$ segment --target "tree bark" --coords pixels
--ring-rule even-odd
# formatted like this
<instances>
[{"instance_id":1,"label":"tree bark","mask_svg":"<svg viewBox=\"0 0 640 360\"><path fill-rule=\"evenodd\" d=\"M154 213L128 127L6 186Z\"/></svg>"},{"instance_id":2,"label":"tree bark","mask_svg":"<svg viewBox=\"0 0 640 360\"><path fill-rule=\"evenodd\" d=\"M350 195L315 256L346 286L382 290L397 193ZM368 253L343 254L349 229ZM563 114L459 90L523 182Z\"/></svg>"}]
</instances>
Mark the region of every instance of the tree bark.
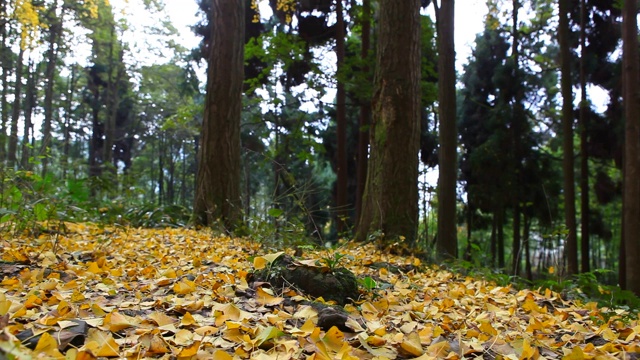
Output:
<instances>
[{"instance_id":1,"label":"tree bark","mask_svg":"<svg viewBox=\"0 0 640 360\"><path fill-rule=\"evenodd\" d=\"M438 49L439 55L438 59L439 109L440 123L439 140L440 144L439 155L438 204L438 230L436 248L436 257L440 259L457 258L458 253L457 244L456 215L457 152L456 109L454 27L454 0L442 0L437 19L438 39Z\"/></svg>"},{"instance_id":2,"label":"tree bark","mask_svg":"<svg viewBox=\"0 0 640 360\"><path fill-rule=\"evenodd\" d=\"M244 70L244 2L233 0L212 0L212 18L211 49L208 61L208 80L199 157L194 212L194 219L197 224L212 226L219 222L230 232L242 221L241 185L241 157L240 126L242 103L242 93Z\"/></svg>"},{"instance_id":3,"label":"tree bark","mask_svg":"<svg viewBox=\"0 0 640 360\"><path fill-rule=\"evenodd\" d=\"M590 215L589 175L588 130L588 122L587 115L588 103L586 83L586 71L585 67L586 51L586 0L581 0L580 31L580 57L579 66L580 76L581 98L579 111L580 147L580 188L581 210L581 271L585 273L590 271L590 231L589 227Z\"/></svg>"},{"instance_id":4,"label":"tree bark","mask_svg":"<svg viewBox=\"0 0 640 360\"><path fill-rule=\"evenodd\" d=\"M360 218L362 211L362 199L366 182L368 159L369 135L369 125L371 117L371 106L370 99L361 99L359 121L358 142L357 165L357 183L356 206L356 219ZM363 0L362 11L362 17L361 26L362 30L361 39L362 37L361 57L367 65L367 60L369 56L371 32L371 0ZM369 66L365 65L362 70L365 74L369 73Z\"/></svg>"},{"instance_id":5,"label":"tree bark","mask_svg":"<svg viewBox=\"0 0 640 360\"><path fill-rule=\"evenodd\" d=\"M49 42L49 47L47 53L47 63L45 71L45 78L46 84L45 88L44 111L44 116L42 130L42 141L40 150L40 154L47 155L47 149L50 145L51 141L52 122L53 114L53 95L55 80L55 73L59 47L58 40L62 31L62 20L57 17L58 0L54 0L48 13L50 17ZM48 168L48 159L45 155L42 159L42 177L46 175Z\"/></svg>"},{"instance_id":6,"label":"tree bark","mask_svg":"<svg viewBox=\"0 0 640 360\"><path fill-rule=\"evenodd\" d=\"M33 109L35 108L37 91L36 85L38 80L38 70L36 65L35 67L31 61L29 67L29 74L27 79L24 112L24 123L21 147L21 152L20 165L21 169L30 170L32 165L29 163L30 153L30 146L29 132L33 127L32 119Z\"/></svg>"},{"instance_id":7,"label":"tree bark","mask_svg":"<svg viewBox=\"0 0 640 360\"><path fill-rule=\"evenodd\" d=\"M8 29L8 21L5 21L0 27L0 58L2 69L2 73L0 76L0 84L2 87L0 102L0 164L4 163L6 154L5 150L6 140L6 129L9 119L9 106L8 102L9 86L8 75L11 70L11 51L7 43ZM4 14L6 11L6 1L0 1L0 12Z\"/></svg>"},{"instance_id":8,"label":"tree bark","mask_svg":"<svg viewBox=\"0 0 640 360\"><path fill-rule=\"evenodd\" d=\"M561 91L563 100L562 107L562 122L563 158L563 180L565 225L568 232L566 240L567 274L571 275L579 272L578 265L577 247L575 193L575 187L573 141L573 95L571 75L571 56L569 40L569 22L568 18L569 8L569 0L559 0L559 26L558 37L559 35L561 70Z\"/></svg>"},{"instance_id":9,"label":"tree bark","mask_svg":"<svg viewBox=\"0 0 640 360\"><path fill-rule=\"evenodd\" d=\"M21 109L22 91L22 80L23 68L24 50L21 46L16 65L16 79L14 91L14 100L10 130L7 157L7 164L8 168L14 168L16 164L17 158L18 128L19 117Z\"/></svg>"},{"instance_id":10,"label":"tree bark","mask_svg":"<svg viewBox=\"0 0 640 360\"><path fill-rule=\"evenodd\" d=\"M363 201L363 207L358 227L357 239L362 241L367 239L369 232L382 231L390 242L404 236L411 244L417 236L418 218L418 162L420 119L420 2L416 0L397 1L393 0L380 0L379 5L379 30L373 102L373 118L370 131L371 154L369 160L367 179Z\"/></svg>"},{"instance_id":11,"label":"tree bark","mask_svg":"<svg viewBox=\"0 0 640 360\"><path fill-rule=\"evenodd\" d=\"M337 149L336 153L337 175L336 218L338 235L344 232L349 222L347 219L348 214L347 191L348 170L347 153L347 129L346 106L346 94L344 81L341 76L341 72L343 71L345 55L345 42L343 6L343 0L336 0L336 16L337 18L336 27L337 84L336 105L337 131Z\"/></svg>"},{"instance_id":12,"label":"tree bark","mask_svg":"<svg viewBox=\"0 0 640 360\"><path fill-rule=\"evenodd\" d=\"M623 93L625 117L625 140L624 161L623 226L624 255L626 259L626 289L640 295L640 238L640 121L639 90L638 85L640 81L637 30L637 1L625 1L623 7L623 23L622 27L623 45Z\"/></svg>"}]
</instances>

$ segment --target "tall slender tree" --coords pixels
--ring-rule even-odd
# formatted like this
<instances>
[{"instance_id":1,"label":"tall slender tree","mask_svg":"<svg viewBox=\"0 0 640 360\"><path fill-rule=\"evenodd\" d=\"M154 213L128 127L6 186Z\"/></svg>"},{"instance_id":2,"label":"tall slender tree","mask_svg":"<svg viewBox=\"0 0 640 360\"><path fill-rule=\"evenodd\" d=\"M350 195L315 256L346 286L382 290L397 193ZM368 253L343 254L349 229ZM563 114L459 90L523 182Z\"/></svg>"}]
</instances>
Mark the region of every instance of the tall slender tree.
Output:
<instances>
[{"instance_id":1,"label":"tall slender tree","mask_svg":"<svg viewBox=\"0 0 640 360\"><path fill-rule=\"evenodd\" d=\"M636 1L625 1L623 7L623 23L622 27L623 49L623 91L625 122L624 168L623 217L623 223L622 227L626 268L626 289L640 295L640 237L640 102L640 90L638 86L640 82L640 70L639 65L637 15L638 6Z\"/></svg>"},{"instance_id":2,"label":"tall slender tree","mask_svg":"<svg viewBox=\"0 0 640 360\"><path fill-rule=\"evenodd\" d=\"M393 0L380 0L379 5L378 37L373 102L373 117L370 130L371 150L361 216L360 216L357 235L358 240L365 240L370 232L381 230L388 239L396 239L402 236L412 243L416 239L418 222L418 161L420 122L420 0L397 1Z\"/></svg>"},{"instance_id":3,"label":"tall slender tree","mask_svg":"<svg viewBox=\"0 0 640 360\"><path fill-rule=\"evenodd\" d=\"M586 16L587 18L586 0L580 0L580 48L579 71L579 77L581 93L581 99L579 109L579 120L580 154L580 185L581 241L581 271L586 273L590 271L590 231L589 227L590 207L589 203L590 199L589 192L589 160L588 145L587 112L589 105L587 96L586 63Z\"/></svg>"},{"instance_id":4,"label":"tall slender tree","mask_svg":"<svg viewBox=\"0 0 640 360\"><path fill-rule=\"evenodd\" d=\"M336 200L337 227L338 233L342 233L346 229L348 209L347 194L348 175L347 148L347 127L346 104L346 95L344 79L340 76L343 70L345 59L345 27L343 9L343 0L336 0L336 37L337 77L336 109L337 127L337 150L336 154L337 160L337 193Z\"/></svg>"},{"instance_id":5,"label":"tall slender tree","mask_svg":"<svg viewBox=\"0 0 640 360\"><path fill-rule=\"evenodd\" d=\"M437 31L439 56L438 61L439 104L440 124L439 139L440 143L439 158L438 203L438 230L436 246L437 257L441 259L457 258L456 203L457 163L456 99L455 86L456 81L455 76L454 11L454 0L441 0L441 7L436 11L437 17Z\"/></svg>"},{"instance_id":6,"label":"tall slender tree","mask_svg":"<svg viewBox=\"0 0 640 360\"><path fill-rule=\"evenodd\" d=\"M212 0L212 21L210 50L208 56L208 80L199 156L194 209L194 217L197 224L213 226L220 220L227 230L233 230L242 219L241 191L240 187L241 169L240 123L241 117L244 70L244 33L245 29L244 2L233 0Z\"/></svg>"},{"instance_id":7,"label":"tall slender tree","mask_svg":"<svg viewBox=\"0 0 640 360\"><path fill-rule=\"evenodd\" d=\"M569 26L568 13L570 9L569 0L559 0L559 29L558 33L560 49L561 73L562 111L563 171L565 224L568 232L566 242L567 270L568 274L575 274L579 272L578 265L577 249L576 218L574 172L573 131L573 96L571 66L571 54L569 40Z\"/></svg>"}]
</instances>

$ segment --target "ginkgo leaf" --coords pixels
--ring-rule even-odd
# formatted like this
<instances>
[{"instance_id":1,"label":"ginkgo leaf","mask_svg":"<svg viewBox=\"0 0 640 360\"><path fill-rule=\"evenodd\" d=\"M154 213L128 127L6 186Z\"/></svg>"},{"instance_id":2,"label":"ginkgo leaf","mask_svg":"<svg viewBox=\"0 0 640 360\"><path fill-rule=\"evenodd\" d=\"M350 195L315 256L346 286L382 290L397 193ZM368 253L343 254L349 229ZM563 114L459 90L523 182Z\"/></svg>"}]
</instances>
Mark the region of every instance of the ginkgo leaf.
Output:
<instances>
[{"instance_id":1,"label":"ginkgo leaf","mask_svg":"<svg viewBox=\"0 0 640 360\"><path fill-rule=\"evenodd\" d=\"M94 355L98 357L114 357L119 355L119 346L114 339L111 334L97 329L90 329L85 344L80 350L90 351Z\"/></svg>"},{"instance_id":2,"label":"ginkgo leaf","mask_svg":"<svg viewBox=\"0 0 640 360\"><path fill-rule=\"evenodd\" d=\"M135 326L137 323L134 319L128 316L124 315L119 312L112 312L107 314L104 319L102 325L104 327L110 331L115 332Z\"/></svg>"},{"instance_id":3,"label":"ginkgo leaf","mask_svg":"<svg viewBox=\"0 0 640 360\"><path fill-rule=\"evenodd\" d=\"M265 268L266 266L271 264L279 257L285 253L281 251L281 252L274 253L261 256L258 256L254 258L253 265L256 270L260 270Z\"/></svg>"},{"instance_id":4,"label":"ginkgo leaf","mask_svg":"<svg viewBox=\"0 0 640 360\"><path fill-rule=\"evenodd\" d=\"M255 346L261 347L265 342L274 339L285 334L282 331L277 328L273 326L271 326L262 330L256 337L254 341Z\"/></svg>"},{"instance_id":5,"label":"ginkgo leaf","mask_svg":"<svg viewBox=\"0 0 640 360\"><path fill-rule=\"evenodd\" d=\"M58 350L58 343L50 334L45 332L40 337L35 348L35 351L53 358L62 358L63 356Z\"/></svg>"},{"instance_id":6,"label":"ginkgo leaf","mask_svg":"<svg viewBox=\"0 0 640 360\"><path fill-rule=\"evenodd\" d=\"M284 298L274 296L268 293L261 287L259 287L256 291L256 301L261 305L270 306L274 306L278 305L284 301Z\"/></svg>"},{"instance_id":7,"label":"ginkgo leaf","mask_svg":"<svg viewBox=\"0 0 640 360\"><path fill-rule=\"evenodd\" d=\"M417 357L423 355L424 351L422 347L419 335L414 332L412 332L406 335L405 335L403 340L400 346L405 351L411 355Z\"/></svg>"}]
</instances>

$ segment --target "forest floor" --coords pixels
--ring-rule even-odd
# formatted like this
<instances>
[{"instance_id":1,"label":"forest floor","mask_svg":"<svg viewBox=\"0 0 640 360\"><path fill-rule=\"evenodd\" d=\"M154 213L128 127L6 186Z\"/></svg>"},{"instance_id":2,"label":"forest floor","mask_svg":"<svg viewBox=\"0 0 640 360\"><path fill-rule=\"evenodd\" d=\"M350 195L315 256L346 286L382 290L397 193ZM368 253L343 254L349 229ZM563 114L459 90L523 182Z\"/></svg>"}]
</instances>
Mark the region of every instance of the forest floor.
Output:
<instances>
[{"instance_id":1,"label":"forest floor","mask_svg":"<svg viewBox=\"0 0 640 360\"><path fill-rule=\"evenodd\" d=\"M420 263L419 259L394 256L379 252L373 246L349 244L337 250L306 251L301 262L331 272L334 266L343 266L352 271L361 283L360 298L342 308L348 313L335 326L319 325L323 310L294 288L271 288L265 283L248 284L247 277L256 267L263 268L276 258L271 251L261 250L261 244L247 240L212 236L210 232L185 229L160 229L107 228L81 224L68 224L64 233L35 236L11 236L3 233L0 293L0 359L63 358L67 359L124 358L203 359L499 359L636 359L640 350L640 322L637 314L566 300L553 291L521 290L459 275Z\"/></svg>"}]
</instances>

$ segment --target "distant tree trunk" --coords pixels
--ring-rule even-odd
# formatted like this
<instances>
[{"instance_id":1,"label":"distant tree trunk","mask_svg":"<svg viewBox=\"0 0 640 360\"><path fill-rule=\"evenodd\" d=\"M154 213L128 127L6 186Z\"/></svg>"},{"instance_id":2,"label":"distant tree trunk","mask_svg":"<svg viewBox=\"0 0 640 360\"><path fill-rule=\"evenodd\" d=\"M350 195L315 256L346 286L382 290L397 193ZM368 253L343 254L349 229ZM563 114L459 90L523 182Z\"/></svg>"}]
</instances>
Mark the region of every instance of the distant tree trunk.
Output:
<instances>
[{"instance_id":1,"label":"distant tree trunk","mask_svg":"<svg viewBox=\"0 0 640 360\"><path fill-rule=\"evenodd\" d=\"M25 120L24 123L21 150L21 154L20 167L23 169L28 170L32 167L29 162L30 154L30 146L29 131L33 128L32 119L33 109L34 109L36 102L37 89L36 88L38 74L37 65L35 68L31 62L29 68L29 75L27 81L25 98L24 115Z\"/></svg>"},{"instance_id":2,"label":"distant tree trunk","mask_svg":"<svg viewBox=\"0 0 640 360\"><path fill-rule=\"evenodd\" d=\"M513 218L512 259L512 275L517 276L521 275L520 274L521 239L521 206L519 202L514 203Z\"/></svg>"},{"instance_id":3,"label":"distant tree trunk","mask_svg":"<svg viewBox=\"0 0 640 360\"><path fill-rule=\"evenodd\" d=\"M456 91L454 33L454 0L441 0L441 8L437 10L438 48L439 55L438 60L439 108L440 120L439 143L440 141L439 156L438 203L438 230L436 248L436 256L440 259L457 258L456 202L457 164L456 99Z\"/></svg>"},{"instance_id":4,"label":"distant tree trunk","mask_svg":"<svg viewBox=\"0 0 640 360\"><path fill-rule=\"evenodd\" d=\"M3 164L6 158L6 129L9 119L9 106L8 102L9 88L9 74L12 68L11 59L11 51L7 43L7 30L9 22L5 21L0 27L0 58L2 70L2 74L0 76L0 85L2 89L0 96L0 165ZM0 13L6 14L6 1L0 1Z\"/></svg>"},{"instance_id":5,"label":"distant tree trunk","mask_svg":"<svg viewBox=\"0 0 640 360\"><path fill-rule=\"evenodd\" d=\"M47 149L51 143L51 136L53 116L53 103L56 65L57 61L59 45L59 40L62 30L62 20L57 17L58 0L54 0L48 13L50 17L49 39L49 48L47 52L47 62L44 78L46 82L45 90L44 109L44 116L42 128L42 143L39 153L44 155L47 154ZM44 177L47 172L49 159L45 155L42 159L42 176Z\"/></svg>"},{"instance_id":6,"label":"distant tree trunk","mask_svg":"<svg viewBox=\"0 0 640 360\"><path fill-rule=\"evenodd\" d=\"M157 178L158 185L158 205L161 206L165 203L165 193L164 186L165 182L164 177L164 161L166 145L165 135L163 132L160 136L160 145L158 151L158 180Z\"/></svg>"},{"instance_id":7,"label":"distant tree trunk","mask_svg":"<svg viewBox=\"0 0 640 360\"><path fill-rule=\"evenodd\" d=\"M586 47L586 0L581 0L581 12L580 21L581 25L580 36L580 75L581 98L579 111L580 143L580 169L581 225L581 271L585 273L590 271L590 231L589 226L590 216L589 171L588 134L588 123L587 114L588 104L586 82L586 71L585 67Z\"/></svg>"},{"instance_id":8,"label":"distant tree trunk","mask_svg":"<svg viewBox=\"0 0 640 360\"><path fill-rule=\"evenodd\" d=\"M499 207L498 214L498 225L497 239L498 245L497 243L498 253L498 267L502 270L505 266L505 254L504 249L505 251L504 236L504 214L505 210L502 202Z\"/></svg>"},{"instance_id":9,"label":"distant tree trunk","mask_svg":"<svg viewBox=\"0 0 640 360\"><path fill-rule=\"evenodd\" d=\"M17 159L18 127L19 117L20 117L22 94L22 79L24 54L24 50L21 46L16 65L16 79L14 91L14 100L9 138L7 157L7 165L11 170L15 167Z\"/></svg>"},{"instance_id":10,"label":"distant tree trunk","mask_svg":"<svg viewBox=\"0 0 640 360\"><path fill-rule=\"evenodd\" d=\"M491 255L491 263L492 267L495 267L497 262L497 221L498 215L497 211L493 211L492 221L492 225L491 236L490 241L491 241L490 245Z\"/></svg>"},{"instance_id":11,"label":"distant tree trunk","mask_svg":"<svg viewBox=\"0 0 640 360\"><path fill-rule=\"evenodd\" d=\"M371 118L371 106L370 99L361 99L359 119L358 144L357 161L357 183L356 206L356 219L360 219L362 211L362 200L366 183L368 159L369 135L369 125ZM361 59L365 61L362 71L367 75L370 69L366 60L369 58L371 31L371 0L363 0L362 10L361 31L362 44L361 51Z\"/></svg>"},{"instance_id":12,"label":"distant tree trunk","mask_svg":"<svg viewBox=\"0 0 640 360\"><path fill-rule=\"evenodd\" d=\"M373 102L373 119L370 130L371 155L369 160L362 212L359 222L357 236L360 241L366 240L369 233L380 229L390 241L403 235L411 244L416 239L418 223L418 161L420 122L420 2L416 0L399 1L395 0L380 0L379 5L379 30Z\"/></svg>"},{"instance_id":13,"label":"distant tree trunk","mask_svg":"<svg viewBox=\"0 0 640 360\"><path fill-rule=\"evenodd\" d=\"M77 67L74 63L71 68L71 77L68 83L68 89L66 94L65 119L64 123L63 148L63 153L61 161L62 173L62 178L66 180L69 164L69 160L71 140L71 129L72 109L73 101L77 79Z\"/></svg>"},{"instance_id":14,"label":"distant tree trunk","mask_svg":"<svg viewBox=\"0 0 640 360\"><path fill-rule=\"evenodd\" d=\"M349 222L347 218L348 214L347 191L348 178L347 143L346 93L344 81L340 75L343 70L345 54L345 32L343 8L343 0L336 0L336 37L337 79L336 108L337 126L337 149L336 153L337 175L336 213L337 227L338 235L347 229Z\"/></svg>"},{"instance_id":15,"label":"distant tree trunk","mask_svg":"<svg viewBox=\"0 0 640 360\"><path fill-rule=\"evenodd\" d=\"M194 209L194 216L196 224L213 226L220 220L227 230L233 230L242 220L241 185L241 155L240 128L244 64L244 1L228 0L212 0L213 24L209 59L208 78L197 179Z\"/></svg>"},{"instance_id":16,"label":"distant tree trunk","mask_svg":"<svg viewBox=\"0 0 640 360\"><path fill-rule=\"evenodd\" d=\"M562 108L562 128L563 150L563 179L564 209L565 225L568 232L566 240L567 274L571 275L579 272L578 265L577 236L575 198L575 187L573 141L573 93L571 76L571 56L569 40L569 23L568 16L570 4L568 0L559 0L559 27L558 32L560 48L561 86L561 91L563 99Z\"/></svg>"},{"instance_id":17,"label":"distant tree trunk","mask_svg":"<svg viewBox=\"0 0 640 360\"><path fill-rule=\"evenodd\" d=\"M623 17L622 33L623 39L623 94L625 113L625 132L623 214L623 238L626 261L626 289L640 296L640 243L640 105L640 96L638 85L640 81L637 29L637 1L625 1L622 9Z\"/></svg>"},{"instance_id":18,"label":"distant tree trunk","mask_svg":"<svg viewBox=\"0 0 640 360\"><path fill-rule=\"evenodd\" d=\"M530 236L531 218L526 210L524 213L524 218L523 241L523 245L525 249L525 269L526 277L529 281L533 281L532 268L531 264L530 243Z\"/></svg>"}]
</instances>

